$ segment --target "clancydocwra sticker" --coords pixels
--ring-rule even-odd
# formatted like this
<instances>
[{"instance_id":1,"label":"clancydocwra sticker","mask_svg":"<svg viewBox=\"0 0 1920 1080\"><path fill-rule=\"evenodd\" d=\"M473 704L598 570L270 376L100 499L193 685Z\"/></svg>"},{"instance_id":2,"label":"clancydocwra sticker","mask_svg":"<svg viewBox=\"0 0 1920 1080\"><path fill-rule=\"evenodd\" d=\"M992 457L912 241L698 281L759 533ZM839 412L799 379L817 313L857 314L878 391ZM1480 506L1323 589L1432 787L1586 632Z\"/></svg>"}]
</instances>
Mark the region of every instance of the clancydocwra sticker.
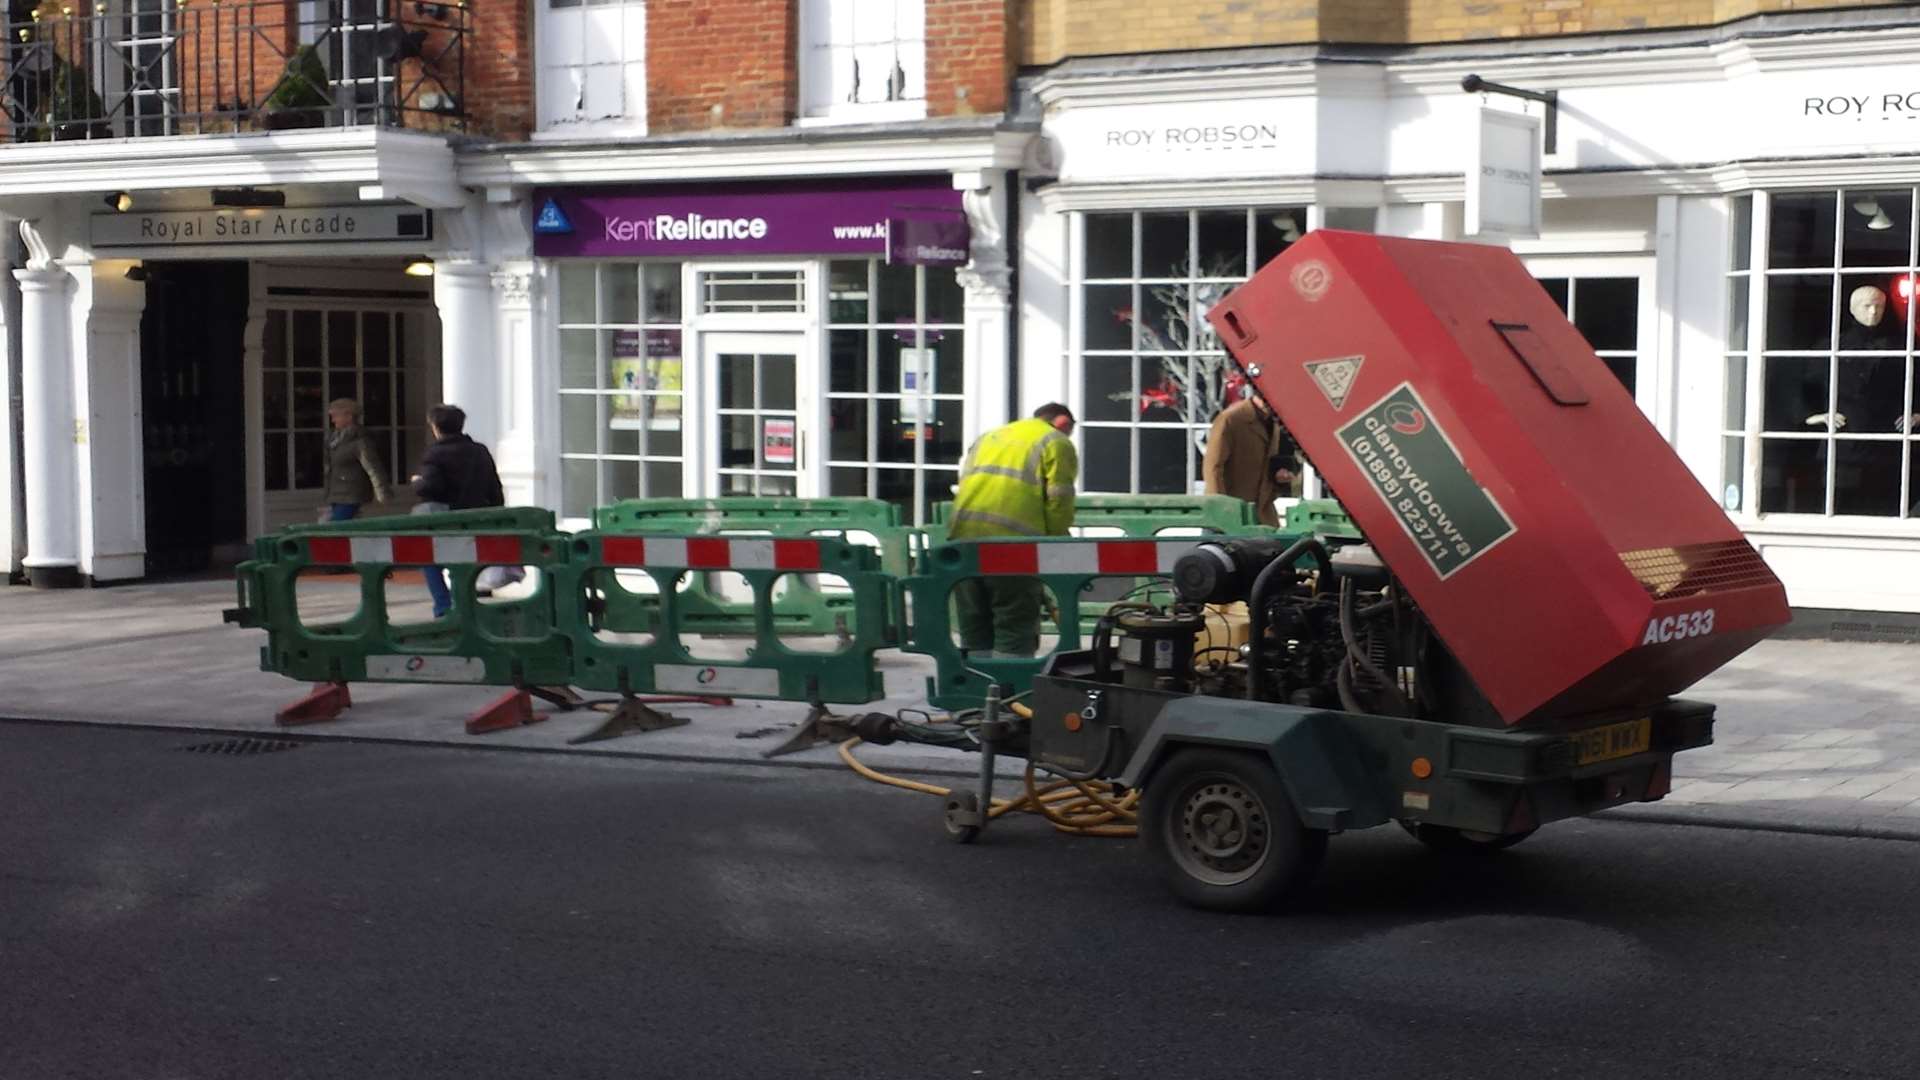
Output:
<instances>
[{"instance_id":1,"label":"clancydocwra sticker","mask_svg":"<svg viewBox=\"0 0 1920 1080\"><path fill-rule=\"evenodd\" d=\"M1651 619L1642 638L1642 645L1673 642L1711 634L1714 629L1717 611L1711 608Z\"/></svg>"}]
</instances>

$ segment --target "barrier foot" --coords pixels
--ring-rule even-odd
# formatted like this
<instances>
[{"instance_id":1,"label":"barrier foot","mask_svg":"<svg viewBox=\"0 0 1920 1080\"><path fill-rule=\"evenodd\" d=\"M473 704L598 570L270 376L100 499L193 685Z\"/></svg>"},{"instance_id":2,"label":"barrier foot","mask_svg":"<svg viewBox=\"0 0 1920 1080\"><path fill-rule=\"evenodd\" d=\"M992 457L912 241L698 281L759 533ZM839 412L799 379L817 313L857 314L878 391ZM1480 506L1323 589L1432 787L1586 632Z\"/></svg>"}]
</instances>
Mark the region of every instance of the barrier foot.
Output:
<instances>
[{"instance_id":1,"label":"barrier foot","mask_svg":"<svg viewBox=\"0 0 1920 1080\"><path fill-rule=\"evenodd\" d=\"M568 740L569 746L608 740L636 732L647 732L689 724L689 718L675 716L657 711L639 697L623 694L621 701L600 726L589 732Z\"/></svg>"},{"instance_id":2,"label":"barrier foot","mask_svg":"<svg viewBox=\"0 0 1920 1080\"><path fill-rule=\"evenodd\" d=\"M529 690L517 689L508 692L475 713L466 721L465 730L470 735L486 734L528 725L546 720L547 714L535 712Z\"/></svg>"},{"instance_id":3,"label":"barrier foot","mask_svg":"<svg viewBox=\"0 0 1920 1080\"><path fill-rule=\"evenodd\" d=\"M293 726L335 720L352 705L348 684L344 682L332 682L317 685L313 691L301 700L278 711L275 716L276 725Z\"/></svg>"},{"instance_id":4,"label":"barrier foot","mask_svg":"<svg viewBox=\"0 0 1920 1080\"><path fill-rule=\"evenodd\" d=\"M526 688L528 693L545 701L562 711L570 711L588 705L588 701L569 686L534 686Z\"/></svg>"},{"instance_id":5,"label":"barrier foot","mask_svg":"<svg viewBox=\"0 0 1920 1080\"><path fill-rule=\"evenodd\" d=\"M790 736L778 746L762 752L763 760L806 750L821 744L842 742L854 735L849 725L851 719L834 715L824 704L815 700L807 716Z\"/></svg>"}]
</instances>

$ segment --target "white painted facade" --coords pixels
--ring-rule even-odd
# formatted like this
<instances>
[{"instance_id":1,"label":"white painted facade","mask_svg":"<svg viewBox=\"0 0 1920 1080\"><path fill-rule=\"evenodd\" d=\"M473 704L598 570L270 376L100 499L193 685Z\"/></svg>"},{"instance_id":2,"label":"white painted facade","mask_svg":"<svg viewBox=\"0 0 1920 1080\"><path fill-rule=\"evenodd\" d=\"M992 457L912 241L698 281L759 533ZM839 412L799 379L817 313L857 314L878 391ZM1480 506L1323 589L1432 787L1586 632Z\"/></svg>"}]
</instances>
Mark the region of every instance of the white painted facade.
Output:
<instances>
[{"instance_id":1,"label":"white painted facade","mask_svg":"<svg viewBox=\"0 0 1920 1080\"><path fill-rule=\"evenodd\" d=\"M1252 228L1264 228L1271 208L1301 208L1310 226L1337 225L1413 237L1463 240L1464 169L1482 107L1542 115L1542 104L1460 89L1463 76L1559 94L1557 152L1545 156L1541 235L1511 244L1549 289L1612 298L1619 339L1595 347L1634 377L1636 397L1653 423L1781 575L1795 607L1920 612L1920 516L1888 501L1873 515L1766 511L1757 495L1770 482L1753 447L1789 447L1788 439L1761 439L1763 334L1735 346L1728 341L1734 210L1743 197L1762 223L1772 194L1909 189L1920 180L1920 81L1911 62L1920 26L1723 37L1696 43L1586 40L1551 52L1453 47L1392 61L1252 59L1230 66L1201 56L1177 68L1066 63L1026 88L1043 124L1020 207L1021 400L1065 399L1081 413L1083 458L1102 456L1089 442L1089 397L1106 396L1103 368L1129 347L1107 332L1101 316L1123 285L1096 267L1134 212L1136 259L1145 270L1150 228L1170 229L1188 211L1198 237L1219 212L1253 208ZM1728 354L1751 350L1743 426L1728 429ZM1853 443L1827 436L1828 453L1893 452L1893 433ZM1114 418L1113 430L1139 431L1136 456L1170 445L1153 427ZM1827 470L1830 493L1845 483L1846 461ZM1732 462L1727 435L1741 436L1748 451ZM1753 285L1755 326L1768 285ZM1149 303L1150 284L1136 281L1135 303Z\"/></svg>"}]
</instances>

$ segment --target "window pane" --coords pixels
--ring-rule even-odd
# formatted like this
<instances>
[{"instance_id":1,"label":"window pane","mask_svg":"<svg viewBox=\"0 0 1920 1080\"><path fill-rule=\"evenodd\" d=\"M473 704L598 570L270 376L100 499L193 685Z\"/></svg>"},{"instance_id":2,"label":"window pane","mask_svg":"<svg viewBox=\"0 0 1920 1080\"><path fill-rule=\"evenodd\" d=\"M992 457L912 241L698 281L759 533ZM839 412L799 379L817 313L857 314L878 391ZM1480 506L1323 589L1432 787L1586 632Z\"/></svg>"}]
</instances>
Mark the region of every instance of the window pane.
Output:
<instances>
[{"instance_id":1,"label":"window pane","mask_svg":"<svg viewBox=\"0 0 1920 1080\"><path fill-rule=\"evenodd\" d=\"M1132 214L1089 214L1085 216L1085 279L1128 278L1132 276Z\"/></svg>"},{"instance_id":2,"label":"window pane","mask_svg":"<svg viewBox=\"0 0 1920 1080\"><path fill-rule=\"evenodd\" d=\"M684 453L684 439L681 427L681 417L683 413L683 398L678 394L655 395L649 398L652 422L646 432L645 454L656 457L681 457Z\"/></svg>"},{"instance_id":3,"label":"window pane","mask_svg":"<svg viewBox=\"0 0 1920 1080\"><path fill-rule=\"evenodd\" d=\"M1133 288L1126 285L1094 285L1083 288L1085 300L1083 348L1091 350L1123 350L1132 348Z\"/></svg>"},{"instance_id":4,"label":"window pane","mask_svg":"<svg viewBox=\"0 0 1920 1080\"><path fill-rule=\"evenodd\" d=\"M1255 228L1256 266L1262 266L1283 252L1300 237L1305 228L1306 216L1304 209L1292 208L1255 210Z\"/></svg>"},{"instance_id":5,"label":"window pane","mask_svg":"<svg viewBox=\"0 0 1920 1080\"><path fill-rule=\"evenodd\" d=\"M1762 440L1760 513L1801 513L1820 514L1825 512L1825 496L1827 440Z\"/></svg>"},{"instance_id":6,"label":"window pane","mask_svg":"<svg viewBox=\"0 0 1920 1080\"><path fill-rule=\"evenodd\" d=\"M601 323L624 324L636 324L640 321L639 266L633 263L607 264L601 268L599 281L601 290L599 316Z\"/></svg>"},{"instance_id":7,"label":"window pane","mask_svg":"<svg viewBox=\"0 0 1920 1080\"><path fill-rule=\"evenodd\" d=\"M681 265L677 263L647 263L644 267L646 321L650 323L679 323L682 319Z\"/></svg>"},{"instance_id":8,"label":"window pane","mask_svg":"<svg viewBox=\"0 0 1920 1080\"><path fill-rule=\"evenodd\" d=\"M263 392L263 427L267 429L285 428L288 424L289 395L287 374L282 371L268 371L263 374L262 382Z\"/></svg>"},{"instance_id":9,"label":"window pane","mask_svg":"<svg viewBox=\"0 0 1920 1080\"><path fill-rule=\"evenodd\" d=\"M1135 418L1132 359L1124 357L1088 356L1084 361L1084 414L1081 419L1091 421L1127 421Z\"/></svg>"},{"instance_id":10,"label":"window pane","mask_svg":"<svg viewBox=\"0 0 1920 1080\"><path fill-rule=\"evenodd\" d=\"M1084 427L1084 448L1081 459L1082 491L1131 492L1131 438L1129 428Z\"/></svg>"},{"instance_id":11,"label":"window pane","mask_svg":"<svg viewBox=\"0 0 1920 1080\"><path fill-rule=\"evenodd\" d=\"M1185 351L1193 347L1191 318L1194 288L1186 283L1144 284L1140 286L1141 311L1137 328L1140 349L1148 351Z\"/></svg>"},{"instance_id":12,"label":"window pane","mask_svg":"<svg viewBox=\"0 0 1920 1080\"><path fill-rule=\"evenodd\" d=\"M929 352L929 362L932 366L931 392L938 394L964 394L966 370L964 343L964 332L960 330L926 330L923 337L924 346Z\"/></svg>"},{"instance_id":13,"label":"window pane","mask_svg":"<svg viewBox=\"0 0 1920 1080\"><path fill-rule=\"evenodd\" d=\"M754 357L746 354L722 354L719 358L719 407L729 409L751 409L754 403L753 382Z\"/></svg>"},{"instance_id":14,"label":"window pane","mask_svg":"<svg viewBox=\"0 0 1920 1080\"><path fill-rule=\"evenodd\" d=\"M1906 361L1899 357L1858 357L1839 359L1835 397L1836 427L1850 434L1886 433L1904 430L1903 419Z\"/></svg>"},{"instance_id":15,"label":"window pane","mask_svg":"<svg viewBox=\"0 0 1920 1080\"><path fill-rule=\"evenodd\" d=\"M878 422L876 460L880 462L910 464L915 462L915 441L922 434L920 425L907 422L902 415L901 402L894 399L882 399L875 402Z\"/></svg>"},{"instance_id":16,"label":"window pane","mask_svg":"<svg viewBox=\"0 0 1920 1080\"><path fill-rule=\"evenodd\" d=\"M326 426L325 409L327 400L321 382L322 374L317 371L294 371L293 425L298 428L320 430Z\"/></svg>"},{"instance_id":17,"label":"window pane","mask_svg":"<svg viewBox=\"0 0 1920 1080\"><path fill-rule=\"evenodd\" d=\"M865 400L829 399L829 459L835 461L868 461L871 403Z\"/></svg>"},{"instance_id":18,"label":"window pane","mask_svg":"<svg viewBox=\"0 0 1920 1080\"><path fill-rule=\"evenodd\" d=\"M916 319L916 267L910 265L875 263L878 287L877 321L881 323L912 322Z\"/></svg>"},{"instance_id":19,"label":"window pane","mask_svg":"<svg viewBox=\"0 0 1920 1080\"><path fill-rule=\"evenodd\" d=\"M1564 315L1570 310L1571 296L1571 281L1567 278L1541 278L1540 283Z\"/></svg>"},{"instance_id":20,"label":"window pane","mask_svg":"<svg viewBox=\"0 0 1920 1080\"><path fill-rule=\"evenodd\" d=\"M829 321L836 324L863 324L869 321L869 269L872 262L865 260L837 260L830 263L828 284L829 300Z\"/></svg>"},{"instance_id":21,"label":"window pane","mask_svg":"<svg viewBox=\"0 0 1920 1080\"><path fill-rule=\"evenodd\" d=\"M286 324L286 314L284 310L275 309L267 311L263 340L263 366L267 368L282 368L286 366L287 357Z\"/></svg>"},{"instance_id":22,"label":"window pane","mask_svg":"<svg viewBox=\"0 0 1920 1080\"><path fill-rule=\"evenodd\" d=\"M949 268L929 267L924 270L926 302L925 320L930 323L960 324L964 319L964 291L960 285L955 271Z\"/></svg>"},{"instance_id":23,"label":"window pane","mask_svg":"<svg viewBox=\"0 0 1920 1080\"><path fill-rule=\"evenodd\" d=\"M321 366L321 313L316 311L297 311L292 313L292 362L295 367L313 368Z\"/></svg>"},{"instance_id":24,"label":"window pane","mask_svg":"<svg viewBox=\"0 0 1920 1080\"><path fill-rule=\"evenodd\" d=\"M796 407L796 373L798 358L792 355L778 354L767 354L759 357L760 373L760 408L793 411Z\"/></svg>"},{"instance_id":25,"label":"window pane","mask_svg":"<svg viewBox=\"0 0 1920 1080\"><path fill-rule=\"evenodd\" d=\"M1826 417L1829 400L1830 361L1824 357L1788 357L1770 356L1764 362L1765 380L1762 405L1764 430L1786 432L1827 431Z\"/></svg>"},{"instance_id":26,"label":"window pane","mask_svg":"<svg viewBox=\"0 0 1920 1080\"><path fill-rule=\"evenodd\" d=\"M1750 279L1746 277L1737 277L1729 279L1727 303L1728 318L1727 325L1727 348L1734 350L1744 350L1748 348L1747 340L1750 291Z\"/></svg>"},{"instance_id":27,"label":"window pane","mask_svg":"<svg viewBox=\"0 0 1920 1080\"><path fill-rule=\"evenodd\" d=\"M675 462L649 462L644 465L646 487L642 496L649 498L682 498L684 470L682 464Z\"/></svg>"},{"instance_id":28,"label":"window pane","mask_svg":"<svg viewBox=\"0 0 1920 1080\"><path fill-rule=\"evenodd\" d=\"M597 451L596 434L599 427L599 398L591 395L567 394L561 396L561 441L563 453L593 453Z\"/></svg>"},{"instance_id":29,"label":"window pane","mask_svg":"<svg viewBox=\"0 0 1920 1080\"><path fill-rule=\"evenodd\" d=\"M591 518L597 503L596 483L597 465L593 460L562 459L562 516L568 518Z\"/></svg>"},{"instance_id":30,"label":"window pane","mask_svg":"<svg viewBox=\"0 0 1920 1080\"><path fill-rule=\"evenodd\" d=\"M1146 356L1139 359L1139 385L1141 389L1138 418L1141 423L1162 424L1177 424L1186 422L1187 401L1182 386L1191 384L1188 380L1191 363L1188 357L1160 357ZM1145 461L1146 449L1143 443L1142 452Z\"/></svg>"},{"instance_id":31,"label":"window pane","mask_svg":"<svg viewBox=\"0 0 1920 1080\"><path fill-rule=\"evenodd\" d=\"M870 379L868 350L869 332L865 330L834 330L829 332L829 390L835 392L863 392L870 389Z\"/></svg>"},{"instance_id":32,"label":"window pane","mask_svg":"<svg viewBox=\"0 0 1920 1080\"><path fill-rule=\"evenodd\" d=\"M1730 356L1727 361L1724 391L1723 423L1727 430L1740 431L1745 429L1747 385L1747 359L1743 356Z\"/></svg>"},{"instance_id":33,"label":"window pane","mask_svg":"<svg viewBox=\"0 0 1920 1080\"><path fill-rule=\"evenodd\" d=\"M352 311L331 311L326 314L326 358L328 367L351 369L355 367L357 355L357 319Z\"/></svg>"},{"instance_id":34,"label":"window pane","mask_svg":"<svg viewBox=\"0 0 1920 1080\"><path fill-rule=\"evenodd\" d=\"M270 432L265 435L263 443L263 467L266 489L270 491L288 490L288 437L285 433Z\"/></svg>"},{"instance_id":35,"label":"window pane","mask_svg":"<svg viewBox=\"0 0 1920 1080\"><path fill-rule=\"evenodd\" d=\"M608 460L601 463L605 487L603 499L609 503L620 500L640 497L640 462L628 460Z\"/></svg>"},{"instance_id":36,"label":"window pane","mask_svg":"<svg viewBox=\"0 0 1920 1080\"><path fill-rule=\"evenodd\" d=\"M595 268L594 264L562 261L559 268L560 317L561 323L586 324L594 323L595 309Z\"/></svg>"},{"instance_id":37,"label":"window pane","mask_svg":"<svg viewBox=\"0 0 1920 1080\"><path fill-rule=\"evenodd\" d=\"M843 468L834 468L829 470L829 495L834 497L845 496L860 497L868 494L867 469Z\"/></svg>"},{"instance_id":38,"label":"window pane","mask_svg":"<svg viewBox=\"0 0 1920 1080\"><path fill-rule=\"evenodd\" d=\"M1750 268L1752 231L1752 197L1740 197L1731 200L1732 217L1730 227L1732 246L1731 266L1735 270L1746 270Z\"/></svg>"},{"instance_id":39,"label":"window pane","mask_svg":"<svg viewBox=\"0 0 1920 1080\"><path fill-rule=\"evenodd\" d=\"M1894 442L1875 442L1841 439L1835 445L1834 514L1898 517L1899 509L1901 457L1902 444Z\"/></svg>"},{"instance_id":40,"label":"window pane","mask_svg":"<svg viewBox=\"0 0 1920 1080\"><path fill-rule=\"evenodd\" d=\"M1743 490L1744 484L1744 438L1725 438L1723 444L1722 491L1720 495L1723 508L1730 512L1739 512L1744 506Z\"/></svg>"},{"instance_id":41,"label":"window pane","mask_svg":"<svg viewBox=\"0 0 1920 1080\"><path fill-rule=\"evenodd\" d=\"M1808 350L1832 348L1832 332L1834 279L1827 275L1815 276L1783 276L1768 279L1766 348L1771 349Z\"/></svg>"},{"instance_id":42,"label":"window pane","mask_svg":"<svg viewBox=\"0 0 1920 1080\"><path fill-rule=\"evenodd\" d=\"M1143 278L1183 278L1190 275L1188 213L1146 213L1141 215L1141 254L1140 273Z\"/></svg>"},{"instance_id":43,"label":"window pane","mask_svg":"<svg viewBox=\"0 0 1920 1080\"><path fill-rule=\"evenodd\" d=\"M925 450L924 461L929 464L944 465L959 465L965 448L963 444L963 403L958 401L941 401L933 403L932 413L934 421L933 429Z\"/></svg>"},{"instance_id":44,"label":"window pane","mask_svg":"<svg viewBox=\"0 0 1920 1080\"><path fill-rule=\"evenodd\" d=\"M1631 278L1581 278L1577 283L1576 327L1596 350L1633 350L1637 344L1638 280Z\"/></svg>"},{"instance_id":45,"label":"window pane","mask_svg":"<svg viewBox=\"0 0 1920 1080\"><path fill-rule=\"evenodd\" d=\"M1140 492L1158 494L1185 494L1188 490L1189 468L1186 449L1191 440L1191 434L1186 428L1142 428L1140 432Z\"/></svg>"},{"instance_id":46,"label":"window pane","mask_svg":"<svg viewBox=\"0 0 1920 1080\"><path fill-rule=\"evenodd\" d=\"M1843 193L1845 227L1842 242L1843 265L1853 267L1908 266L1912 210L1912 199L1910 189L1848 191Z\"/></svg>"},{"instance_id":47,"label":"window pane","mask_svg":"<svg viewBox=\"0 0 1920 1080\"><path fill-rule=\"evenodd\" d=\"M1840 330L1839 349L1849 351L1884 351L1904 349L1906 340L1906 320L1904 311L1896 311L1888 298L1897 281L1880 275L1850 275L1842 279L1841 286L1844 307L1839 316Z\"/></svg>"},{"instance_id":48,"label":"window pane","mask_svg":"<svg viewBox=\"0 0 1920 1080\"><path fill-rule=\"evenodd\" d=\"M1629 356L1608 356L1602 358L1603 362L1630 395L1636 393L1637 383L1637 358Z\"/></svg>"},{"instance_id":49,"label":"window pane","mask_svg":"<svg viewBox=\"0 0 1920 1080\"><path fill-rule=\"evenodd\" d=\"M326 463L324 436L316 431L311 433L296 433L293 438L293 459L294 484L296 489L307 490L320 488L324 481Z\"/></svg>"},{"instance_id":50,"label":"window pane","mask_svg":"<svg viewBox=\"0 0 1920 1080\"><path fill-rule=\"evenodd\" d=\"M1241 278L1247 276L1246 266L1248 225L1246 211L1221 212L1209 211L1198 215L1198 258L1201 276Z\"/></svg>"},{"instance_id":51,"label":"window pane","mask_svg":"<svg viewBox=\"0 0 1920 1080\"><path fill-rule=\"evenodd\" d=\"M560 334L561 352L561 387L567 389L592 389L598 385L598 356L596 344L596 332L591 330L561 330Z\"/></svg>"},{"instance_id":52,"label":"window pane","mask_svg":"<svg viewBox=\"0 0 1920 1080\"><path fill-rule=\"evenodd\" d=\"M1775 269L1794 267L1830 267L1834 266L1835 196L1830 192L1773 195L1770 217L1769 266Z\"/></svg>"}]
</instances>

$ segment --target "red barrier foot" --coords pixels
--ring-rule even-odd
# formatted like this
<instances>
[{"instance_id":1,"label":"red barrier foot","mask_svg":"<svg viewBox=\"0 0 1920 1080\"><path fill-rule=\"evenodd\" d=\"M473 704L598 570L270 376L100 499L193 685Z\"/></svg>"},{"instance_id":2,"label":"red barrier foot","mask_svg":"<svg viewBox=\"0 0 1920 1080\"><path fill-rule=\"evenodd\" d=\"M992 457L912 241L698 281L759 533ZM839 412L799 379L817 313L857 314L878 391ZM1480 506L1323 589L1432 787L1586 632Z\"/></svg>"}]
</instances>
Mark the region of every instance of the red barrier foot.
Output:
<instances>
[{"instance_id":1,"label":"red barrier foot","mask_svg":"<svg viewBox=\"0 0 1920 1080\"><path fill-rule=\"evenodd\" d=\"M547 714L534 711L530 693L522 688L508 692L478 711L467 720L465 728L469 735L487 734L540 722L548 718Z\"/></svg>"},{"instance_id":2,"label":"red barrier foot","mask_svg":"<svg viewBox=\"0 0 1920 1080\"><path fill-rule=\"evenodd\" d=\"M348 684L343 682L317 684L311 693L301 700L278 711L275 716L276 725L291 726L336 720L341 713L352 706Z\"/></svg>"}]
</instances>

